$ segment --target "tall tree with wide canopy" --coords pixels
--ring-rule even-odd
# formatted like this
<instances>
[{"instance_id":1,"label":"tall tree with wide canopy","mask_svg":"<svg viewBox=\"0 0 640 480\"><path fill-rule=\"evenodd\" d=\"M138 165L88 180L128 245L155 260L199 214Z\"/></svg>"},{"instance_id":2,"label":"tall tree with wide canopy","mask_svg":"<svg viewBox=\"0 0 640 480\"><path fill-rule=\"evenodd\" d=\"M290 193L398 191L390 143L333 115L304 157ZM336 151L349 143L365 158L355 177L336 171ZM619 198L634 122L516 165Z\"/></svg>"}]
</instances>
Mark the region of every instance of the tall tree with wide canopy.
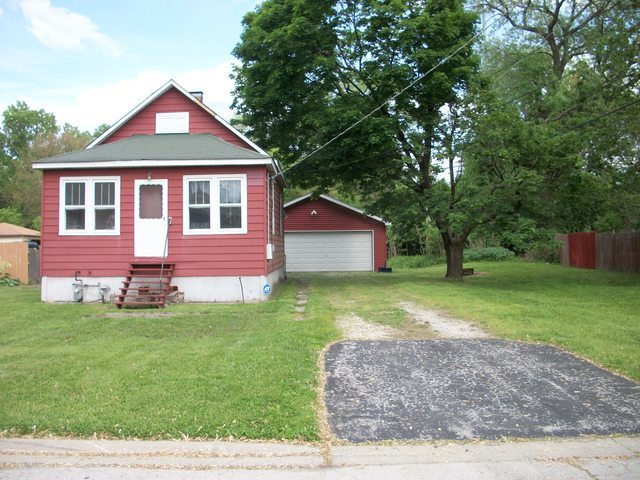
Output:
<instances>
[{"instance_id":1,"label":"tall tree with wide canopy","mask_svg":"<svg viewBox=\"0 0 640 480\"><path fill-rule=\"evenodd\" d=\"M244 32L233 54L243 63L235 71L235 105L252 136L272 150L284 164L295 184L325 189L335 185L360 190L387 203L399 201L423 212L419 222L429 215L438 227L447 253L447 277L461 279L464 242L472 229L496 213L485 215L481 201L472 202L463 196L464 184L457 158L455 135L459 135L456 111L480 62L471 49L476 33L476 15L466 10L462 0L267 0L243 18Z\"/></svg>"},{"instance_id":2,"label":"tall tree with wide canopy","mask_svg":"<svg viewBox=\"0 0 640 480\"><path fill-rule=\"evenodd\" d=\"M640 227L640 53L640 0L484 0L479 3L487 10L502 19L500 35L484 45L483 62L487 69L502 72L493 80L495 94L518 107L522 116L529 122L547 126L573 145L576 161L573 166L557 161L547 169L547 196L555 198L548 202L545 222L553 227L567 231L586 229L613 230L631 229ZM557 175L557 166L570 168L566 175Z\"/></svg>"},{"instance_id":3,"label":"tall tree with wide canopy","mask_svg":"<svg viewBox=\"0 0 640 480\"><path fill-rule=\"evenodd\" d=\"M59 129L54 115L43 110L31 109L24 101L19 101L8 107L2 114L2 125L0 129L0 209L17 213L21 223L38 228L41 205L41 172L32 169L32 161L84 148L90 142L92 135L88 132L82 132L67 123Z\"/></svg>"}]
</instances>

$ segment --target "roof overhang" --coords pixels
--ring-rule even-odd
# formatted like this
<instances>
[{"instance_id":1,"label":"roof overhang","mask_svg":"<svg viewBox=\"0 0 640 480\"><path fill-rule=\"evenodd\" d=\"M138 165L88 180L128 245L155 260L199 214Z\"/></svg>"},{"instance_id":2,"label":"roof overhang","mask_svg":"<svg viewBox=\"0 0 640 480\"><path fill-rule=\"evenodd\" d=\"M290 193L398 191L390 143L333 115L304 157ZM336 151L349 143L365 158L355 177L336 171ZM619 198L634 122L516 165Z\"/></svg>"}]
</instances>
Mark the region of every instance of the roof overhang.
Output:
<instances>
[{"instance_id":1,"label":"roof overhang","mask_svg":"<svg viewBox=\"0 0 640 480\"><path fill-rule=\"evenodd\" d=\"M278 163L275 159L269 158L264 159L244 159L222 160L209 160L205 159L199 160L152 160L87 162L33 163L32 168L38 170L73 170L127 168L151 168L174 167L204 167L243 166L265 166L270 174L272 179L274 179L284 187L288 186L286 179L282 174Z\"/></svg>"},{"instance_id":2,"label":"roof overhang","mask_svg":"<svg viewBox=\"0 0 640 480\"><path fill-rule=\"evenodd\" d=\"M22 243L27 242L33 240L40 240L42 236L38 235L0 235L0 244L7 243Z\"/></svg>"},{"instance_id":3,"label":"roof overhang","mask_svg":"<svg viewBox=\"0 0 640 480\"><path fill-rule=\"evenodd\" d=\"M344 208L352 211L376 221L380 222L386 225L389 225L389 223L384 221L383 219L377 216L367 214L367 213L360 209L340 201L334 198L324 194L317 196L331 203L335 204ZM304 201L311 199L313 193L309 193L288 202L283 205L285 209L289 207Z\"/></svg>"},{"instance_id":4,"label":"roof overhang","mask_svg":"<svg viewBox=\"0 0 640 480\"><path fill-rule=\"evenodd\" d=\"M109 168L137 168L142 167L146 168L157 167L176 167L199 166L247 166L264 165L273 173L277 172L276 167L272 159L253 159L211 160L203 159L201 160L140 160L132 161L128 160L95 162L78 162L56 163L46 163L34 164L32 168L41 170L80 169Z\"/></svg>"}]
</instances>

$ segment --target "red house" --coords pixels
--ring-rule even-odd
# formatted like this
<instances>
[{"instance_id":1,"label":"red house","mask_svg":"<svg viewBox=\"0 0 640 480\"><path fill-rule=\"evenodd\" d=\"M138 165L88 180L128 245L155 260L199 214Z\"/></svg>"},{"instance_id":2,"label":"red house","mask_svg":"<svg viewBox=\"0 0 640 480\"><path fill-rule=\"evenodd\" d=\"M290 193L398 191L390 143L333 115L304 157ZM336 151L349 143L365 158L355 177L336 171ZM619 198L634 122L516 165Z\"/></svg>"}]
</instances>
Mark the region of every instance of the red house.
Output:
<instances>
[{"instance_id":1,"label":"red house","mask_svg":"<svg viewBox=\"0 0 640 480\"><path fill-rule=\"evenodd\" d=\"M180 291L188 302L264 300L271 286L284 277L284 259L282 191L285 181L275 160L206 106L200 92L189 92L170 80L83 150L40 160L33 167L43 171L42 202L42 300L48 302L111 299L118 304L135 303L163 304L169 292Z\"/></svg>"},{"instance_id":2,"label":"red house","mask_svg":"<svg viewBox=\"0 0 640 480\"><path fill-rule=\"evenodd\" d=\"M326 195L321 195L315 200L309 193L285 204L285 249L288 272L352 271L375 271L386 265L386 224L381 218L366 214L361 210Z\"/></svg>"}]
</instances>

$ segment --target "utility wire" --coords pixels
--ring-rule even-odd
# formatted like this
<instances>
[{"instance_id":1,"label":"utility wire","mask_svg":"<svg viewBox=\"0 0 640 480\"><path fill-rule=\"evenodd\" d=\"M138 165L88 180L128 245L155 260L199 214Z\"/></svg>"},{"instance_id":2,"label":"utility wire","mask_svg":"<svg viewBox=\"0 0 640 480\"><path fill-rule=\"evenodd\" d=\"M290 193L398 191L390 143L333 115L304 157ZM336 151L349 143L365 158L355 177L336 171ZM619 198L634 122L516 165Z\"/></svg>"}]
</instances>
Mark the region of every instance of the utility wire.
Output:
<instances>
[{"instance_id":1,"label":"utility wire","mask_svg":"<svg viewBox=\"0 0 640 480\"><path fill-rule=\"evenodd\" d=\"M395 94L370 112L322 145L281 171L278 175L282 175L286 172L296 167L310 157L314 155L354 128L419 82L432 72L452 58L456 54L475 40L481 36L491 27L495 24L499 15L495 14L487 25L477 34L472 37L453 52L442 60L428 71L417 78L399 92ZM511 64L501 67L493 72L487 74L494 78L505 72L532 55L540 53L546 53L542 50L534 50L521 57ZM533 93L538 90L534 90L517 99L523 98ZM346 165L356 163L365 159L347 163ZM545 39L550 36L553 32L549 32L544 38ZM505 103L509 103L514 100Z\"/></svg>"},{"instance_id":2,"label":"utility wire","mask_svg":"<svg viewBox=\"0 0 640 480\"><path fill-rule=\"evenodd\" d=\"M614 109L597 116L597 117L590 119L572 127L560 134L567 133L572 131L583 127L598 120L618 112L627 108L635 104L640 102L640 98L636 98L636 99L632 101L617 107Z\"/></svg>"},{"instance_id":3,"label":"utility wire","mask_svg":"<svg viewBox=\"0 0 640 480\"><path fill-rule=\"evenodd\" d=\"M433 67L413 81L401 90L389 98L377 107L323 144L311 152L278 173L274 178L296 167L344 135L404 93L449 60L461 50L470 44L485 33L489 28L495 24L499 14L495 14L487 25L477 34L472 37ZM519 58L515 61L508 65L503 66L494 71L484 74L494 78L499 77L522 61L533 55L541 53L546 53L544 50L536 49ZM640 98L619 107L611 111L577 125L562 133L567 133L587 125L593 122L624 109L640 101ZM521 95L510 99L500 104L502 106L521 99L540 91L540 88L547 87L554 83L558 82L561 78L555 77L543 84L539 87L531 90ZM367 158L363 158L358 160L352 161L339 165L334 165L329 168L336 168L341 167L367 160ZM545 40L555 32L552 31L542 38ZM448 166L441 166L444 172L450 169ZM593 94L586 98L593 98ZM557 120L557 117L550 120L551 121Z\"/></svg>"},{"instance_id":4,"label":"utility wire","mask_svg":"<svg viewBox=\"0 0 640 480\"><path fill-rule=\"evenodd\" d=\"M442 65L449 61L451 58L478 38L495 22L495 17L493 21L479 32L457 48L451 53L426 72L418 77L401 90L389 98L377 107L326 142L288 167L281 171L278 175L282 175L286 172L297 166L329 145L342 136L373 115L426 77Z\"/></svg>"}]
</instances>

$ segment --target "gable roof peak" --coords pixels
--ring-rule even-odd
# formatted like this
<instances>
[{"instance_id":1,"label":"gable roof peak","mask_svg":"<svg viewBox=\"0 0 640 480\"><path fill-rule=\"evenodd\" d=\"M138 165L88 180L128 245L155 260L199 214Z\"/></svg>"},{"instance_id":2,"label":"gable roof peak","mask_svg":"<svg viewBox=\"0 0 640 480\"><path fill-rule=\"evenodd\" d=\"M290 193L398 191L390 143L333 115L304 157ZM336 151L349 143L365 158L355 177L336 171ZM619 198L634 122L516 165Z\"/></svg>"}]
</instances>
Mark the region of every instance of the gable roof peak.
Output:
<instances>
[{"instance_id":1,"label":"gable roof peak","mask_svg":"<svg viewBox=\"0 0 640 480\"><path fill-rule=\"evenodd\" d=\"M380 217L373 215L368 214L363 210L353 206L345 203L330 196L325 194L321 194L315 199L322 199L326 201L352 211L369 218L380 222L386 225L391 225L384 220ZM285 203L283 206L285 209L291 206L302 202L308 200L314 200L313 192L311 192Z\"/></svg>"},{"instance_id":2,"label":"gable roof peak","mask_svg":"<svg viewBox=\"0 0 640 480\"><path fill-rule=\"evenodd\" d=\"M249 145L260 154L268 156L266 152L235 128L227 121L221 117L216 113L202 101L202 92L197 91L190 92L182 87L175 80L171 79L164 84L116 122L107 130L101 135L90 143L86 148L89 149L99 145L113 134L138 113L173 87L175 89L210 115L223 125L226 129Z\"/></svg>"}]
</instances>

